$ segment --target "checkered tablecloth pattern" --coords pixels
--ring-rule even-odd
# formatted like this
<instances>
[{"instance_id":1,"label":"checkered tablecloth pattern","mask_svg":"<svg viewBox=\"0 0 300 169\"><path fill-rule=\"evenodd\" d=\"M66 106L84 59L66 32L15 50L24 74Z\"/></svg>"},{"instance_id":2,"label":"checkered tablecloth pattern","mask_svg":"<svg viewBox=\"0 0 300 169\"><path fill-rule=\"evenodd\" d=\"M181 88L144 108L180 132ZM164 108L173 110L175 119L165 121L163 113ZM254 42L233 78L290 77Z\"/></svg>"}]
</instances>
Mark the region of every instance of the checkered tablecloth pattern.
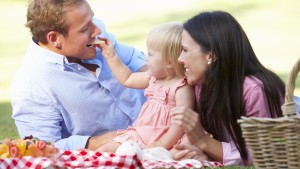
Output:
<instances>
[{"instance_id":1,"label":"checkered tablecloth pattern","mask_svg":"<svg viewBox=\"0 0 300 169\"><path fill-rule=\"evenodd\" d=\"M191 160L173 161L174 160L164 161L140 161L137 157L137 155L130 155L118 156L112 153L99 152L89 151L60 151L55 159L55 160L48 158L41 157L35 158L33 157L13 158L0 159L0 168L13 169L22 169L26 168L33 169L40 169L49 167L56 168L87 168L91 169L114 168L127 168L125 169L148 168L200 168L204 166L208 166L212 168L216 167L220 167L223 165L221 163L215 162Z\"/></svg>"}]
</instances>

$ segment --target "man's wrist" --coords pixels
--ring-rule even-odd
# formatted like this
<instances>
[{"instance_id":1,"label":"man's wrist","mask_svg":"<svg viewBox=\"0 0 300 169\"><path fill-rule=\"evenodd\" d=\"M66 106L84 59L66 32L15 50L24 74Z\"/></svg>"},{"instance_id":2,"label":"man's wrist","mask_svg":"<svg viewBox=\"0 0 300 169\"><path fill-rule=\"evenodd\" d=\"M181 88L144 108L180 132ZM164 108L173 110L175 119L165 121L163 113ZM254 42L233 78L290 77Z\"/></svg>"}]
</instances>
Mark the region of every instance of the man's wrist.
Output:
<instances>
[{"instance_id":1,"label":"man's wrist","mask_svg":"<svg viewBox=\"0 0 300 169\"><path fill-rule=\"evenodd\" d=\"M90 141L91 137L89 137L86 142L85 149L89 149Z\"/></svg>"}]
</instances>

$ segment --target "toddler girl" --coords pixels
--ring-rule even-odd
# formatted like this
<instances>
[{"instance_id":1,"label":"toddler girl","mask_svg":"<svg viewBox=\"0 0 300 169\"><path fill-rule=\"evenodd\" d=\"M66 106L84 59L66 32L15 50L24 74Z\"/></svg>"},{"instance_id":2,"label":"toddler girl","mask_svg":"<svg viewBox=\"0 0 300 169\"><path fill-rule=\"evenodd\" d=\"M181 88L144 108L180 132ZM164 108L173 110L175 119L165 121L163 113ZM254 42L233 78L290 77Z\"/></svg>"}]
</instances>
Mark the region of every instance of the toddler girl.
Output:
<instances>
[{"instance_id":1,"label":"toddler girl","mask_svg":"<svg viewBox=\"0 0 300 169\"><path fill-rule=\"evenodd\" d=\"M145 95L148 99L143 105L138 118L126 131L126 132L114 138L113 141L109 142L98 149L98 150L108 152L115 152L120 145L122 143L128 140L132 140L138 143L143 148L163 147L169 151L175 144L179 143L184 133L183 129L177 125L170 124L171 121L170 110L176 106L184 105L193 109L195 100L193 88L187 84L184 75L184 67L177 62L178 58L182 50L181 43L181 38L183 29L182 24L173 22L158 26L149 33L147 40L147 47L148 51L147 58L148 71L133 73L120 60L114 50L114 48L109 40L104 38L99 38L104 41L98 45L102 51L103 55L117 80L123 85L130 88L145 89Z\"/></svg>"}]
</instances>

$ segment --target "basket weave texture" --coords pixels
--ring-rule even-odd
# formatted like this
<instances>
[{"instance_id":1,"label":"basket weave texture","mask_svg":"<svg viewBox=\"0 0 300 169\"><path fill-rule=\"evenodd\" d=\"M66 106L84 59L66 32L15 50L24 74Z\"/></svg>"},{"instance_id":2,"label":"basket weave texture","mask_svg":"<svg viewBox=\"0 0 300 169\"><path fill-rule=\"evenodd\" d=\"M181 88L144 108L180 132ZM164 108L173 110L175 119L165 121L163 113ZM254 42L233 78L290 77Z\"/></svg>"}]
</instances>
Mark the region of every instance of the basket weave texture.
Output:
<instances>
[{"instance_id":1,"label":"basket weave texture","mask_svg":"<svg viewBox=\"0 0 300 169\"><path fill-rule=\"evenodd\" d=\"M295 82L298 73L300 69L300 58L293 68L289 75L286 85L285 103L282 107L283 115L285 116L278 118L269 118L247 117L242 117L238 122L240 125L242 130L242 134L245 140L249 150L252 157L253 163L256 169L300 169L300 117L296 115L297 113L297 109L293 99L294 95Z\"/></svg>"}]
</instances>

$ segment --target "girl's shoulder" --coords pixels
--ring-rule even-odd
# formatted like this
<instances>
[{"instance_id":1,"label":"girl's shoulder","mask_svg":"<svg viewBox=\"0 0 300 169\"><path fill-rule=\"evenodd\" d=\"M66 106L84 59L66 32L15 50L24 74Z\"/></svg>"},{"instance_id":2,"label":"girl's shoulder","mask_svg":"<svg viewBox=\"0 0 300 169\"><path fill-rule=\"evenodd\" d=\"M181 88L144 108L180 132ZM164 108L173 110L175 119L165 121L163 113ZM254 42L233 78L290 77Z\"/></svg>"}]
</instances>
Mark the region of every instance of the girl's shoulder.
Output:
<instances>
[{"instance_id":1,"label":"girl's shoulder","mask_svg":"<svg viewBox=\"0 0 300 169\"><path fill-rule=\"evenodd\" d=\"M187 85L187 82L186 78L182 77L184 78L177 78L171 88L175 88L175 90L178 88L182 87Z\"/></svg>"}]
</instances>

